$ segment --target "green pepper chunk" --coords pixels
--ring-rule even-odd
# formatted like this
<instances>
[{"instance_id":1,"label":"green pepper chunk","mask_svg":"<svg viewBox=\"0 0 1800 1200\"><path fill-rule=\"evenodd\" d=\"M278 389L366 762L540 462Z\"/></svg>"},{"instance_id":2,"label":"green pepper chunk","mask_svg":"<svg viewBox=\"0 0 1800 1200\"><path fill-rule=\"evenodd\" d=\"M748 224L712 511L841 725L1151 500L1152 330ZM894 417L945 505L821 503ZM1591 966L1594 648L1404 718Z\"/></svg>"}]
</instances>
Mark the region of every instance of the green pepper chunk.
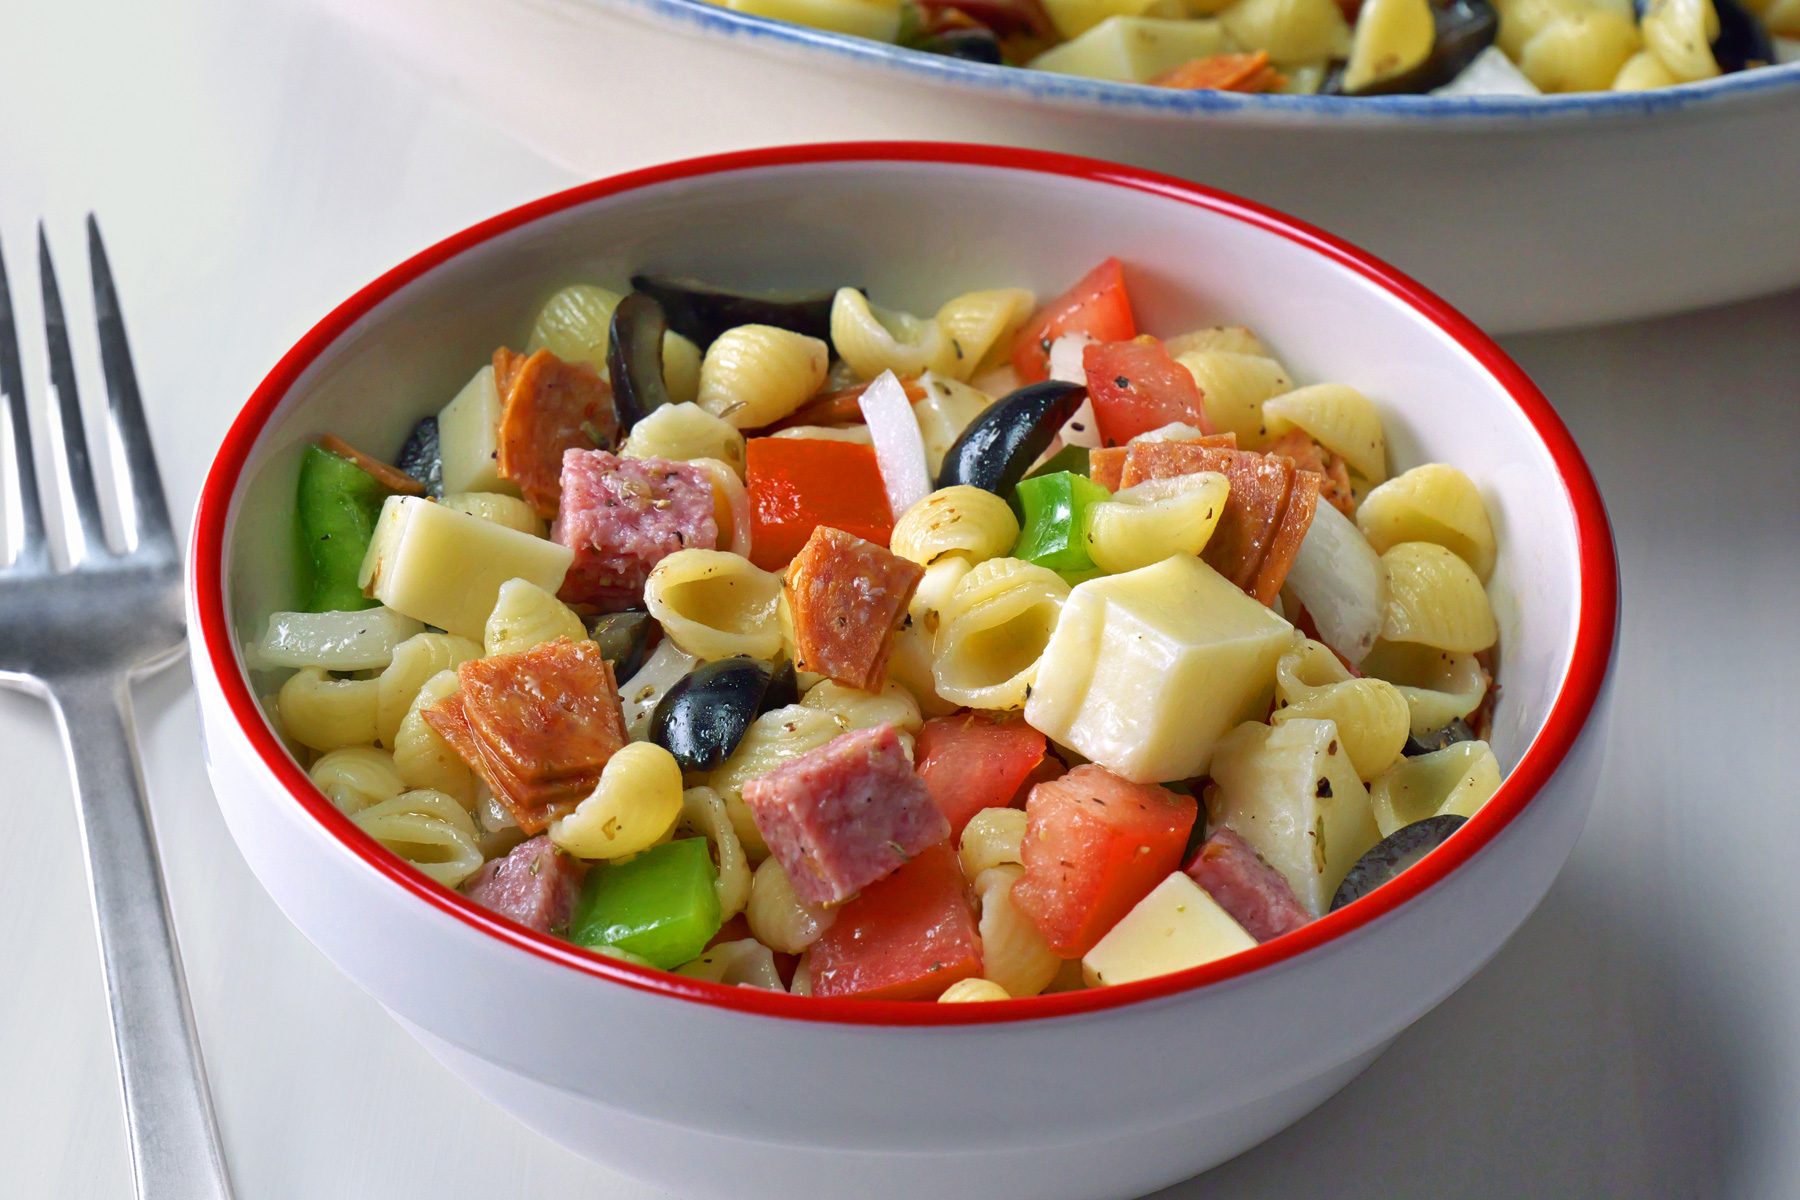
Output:
<instances>
[{"instance_id":1,"label":"green pepper chunk","mask_svg":"<svg viewBox=\"0 0 1800 1200\"><path fill-rule=\"evenodd\" d=\"M1066 445L1037 469L1029 474L1026 478L1034 478L1061 472L1068 472L1087 477L1090 472L1089 448L1075 445Z\"/></svg>"},{"instance_id":2,"label":"green pepper chunk","mask_svg":"<svg viewBox=\"0 0 1800 1200\"><path fill-rule=\"evenodd\" d=\"M1086 531L1089 506L1109 498L1109 490L1070 470L1023 479L1016 487L1023 527L1013 556L1050 568L1062 574L1086 577L1096 570L1086 547Z\"/></svg>"},{"instance_id":3,"label":"green pepper chunk","mask_svg":"<svg viewBox=\"0 0 1800 1200\"><path fill-rule=\"evenodd\" d=\"M684 838L662 844L620 863L595 867L586 875L571 922L569 939L591 949L610 947L633 954L662 969L673 969L699 956L723 922L715 887L716 873L706 838Z\"/></svg>"},{"instance_id":4,"label":"green pepper chunk","mask_svg":"<svg viewBox=\"0 0 1800 1200\"><path fill-rule=\"evenodd\" d=\"M296 505L299 533L312 571L307 607L314 612L364 609L377 603L364 595L357 579L389 489L350 459L316 446L308 446L300 467Z\"/></svg>"}]
</instances>

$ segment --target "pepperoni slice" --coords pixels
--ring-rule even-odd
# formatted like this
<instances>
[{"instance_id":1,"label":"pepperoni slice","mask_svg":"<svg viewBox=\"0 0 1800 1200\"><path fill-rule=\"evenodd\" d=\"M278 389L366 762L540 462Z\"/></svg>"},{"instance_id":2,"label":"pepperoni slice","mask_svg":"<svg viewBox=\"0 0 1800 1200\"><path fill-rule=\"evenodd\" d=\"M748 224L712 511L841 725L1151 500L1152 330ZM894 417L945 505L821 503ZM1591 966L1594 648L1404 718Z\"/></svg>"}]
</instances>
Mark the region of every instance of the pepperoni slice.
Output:
<instances>
[{"instance_id":1,"label":"pepperoni slice","mask_svg":"<svg viewBox=\"0 0 1800 1200\"><path fill-rule=\"evenodd\" d=\"M503 402L498 441L498 474L518 485L524 498L545 519L555 518L560 498L560 478L565 450L605 448L614 442L618 423L609 386L589 364L565 362L544 349L525 357L502 346L494 354L495 381Z\"/></svg>"},{"instance_id":2,"label":"pepperoni slice","mask_svg":"<svg viewBox=\"0 0 1800 1200\"><path fill-rule=\"evenodd\" d=\"M1321 493L1322 476L1310 471L1296 471L1285 506L1252 583L1249 592L1266 605L1272 604L1293 564L1305 535L1313 519Z\"/></svg>"},{"instance_id":3,"label":"pepperoni slice","mask_svg":"<svg viewBox=\"0 0 1800 1200\"><path fill-rule=\"evenodd\" d=\"M545 829L555 819L571 811L598 781L599 773L549 784L535 784L520 778L475 735L468 724L463 697L459 692L422 711L423 718L487 784L524 832L535 835Z\"/></svg>"},{"instance_id":4,"label":"pepperoni slice","mask_svg":"<svg viewBox=\"0 0 1800 1200\"><path fill-rule=\"evenodd\" d=\"M788 569L783 586L795 629L796 669L823 674L846 686L872 691L880 689L893 633L905 615L908 602L923 575L923 568L873 543L828 526L818 526Z\"/></svg>"},{"instance_id":5,"label":"pepperoni slice","mask_svg":"<svg viewBox=\"0 0 1800 1200\"><path fill-rule=\"evenodd\" d=\"M362 452L335 435L327 434L317 439L319 447L349 460L392 492L407 495L425 495L426 488L420 481L390 465Z\"/></svg>"},{"instance_id":6,"label":"pepperoni slice","mask_svg":"<svg viewBox=\"0 0 1800 1200\"><path fill-rule=\"evenodd\" d=\"M504 764L508 772L529 784L550 784L593 777L627 740L616 682L597 642L561 638L518 653L473 660L458 667L467 722L485 754Z\"/></svg>"},{"instance_id":7,"label":"pepperoni slice","mask_svg":"<svg viewBox=\"0 0 1800 1200\"><path fill-rule=\"evenodd\" d=\"M1289 430L1271 443L1265 452L1290 457L1298 469L1321 475L1320 495L1346 516L1354 518L1355 501L1347 466L1342 457L1328 451L1303 431L1296 428Z\"/></svg>"}]
</instances>

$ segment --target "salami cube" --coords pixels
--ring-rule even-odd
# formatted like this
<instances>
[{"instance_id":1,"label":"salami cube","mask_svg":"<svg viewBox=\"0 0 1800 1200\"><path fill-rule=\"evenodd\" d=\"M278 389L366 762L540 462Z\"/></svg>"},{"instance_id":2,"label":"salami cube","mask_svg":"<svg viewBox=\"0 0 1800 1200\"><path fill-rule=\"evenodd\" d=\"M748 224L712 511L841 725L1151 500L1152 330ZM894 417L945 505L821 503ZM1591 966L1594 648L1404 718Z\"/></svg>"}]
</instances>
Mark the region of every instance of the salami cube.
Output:
<instances>
[{"instance_id":1,"label":"salami cube","mask_svg":"<svg viewBox=\"0 0 1800 1200\"><path fill-rule=\"evenodd\" d=\"M950 825L913 769L893 725L851 731L745 784L742 795L771 853L786 870L795 894L807 904L822 905L839 903L892 872L924 848L947 840Z\"/></svg>"},{"instance_id":2,"label":"salami cube","mask_svg":"<svg viewBox=\"0 0 1800 1200\"><path fill-rule=\"evenodd\" d=\"M507 856L487 862L462 888L464 894L493 911L538 932L561 933L567 930L585 870L583 863L557 849L546 836L537 836L515 847Z\"/></svg>"},{"instance_id":3,"label":"salami cube","mask_svg":"<svg viewBox=\"0 0 1800 1200\"><path fill-rule=\"evenodd\" d=\"M1298 929L1312 919L1281 872L1264 862L1243 838L1230 828L1220 828L1205 840L1185 872L1259 943Z\"/></svg>"},{"instance_id":4,"label":"salami cube","mask_svg":"<svg viewBox=\"0 0 1800 1200\"><path fill-rule=\"evenodd\" d=\"M1023 847L1025 873L1012 888L1013 904L1036 925L1054 951L1063 958L1079 958L1167 876L1177 870L1199 808L1193 798L1150 784L1132 783L1099 766L1084 763L1057 780L1035 786L1027 803L1028 822Z\"/></svg>"},{"instance_id":5,"label":"salami cube","mask_svg":"<svg viewBox=\"0 0 1800 1200\"><path fill-rule=\"evenodd\" d=\"M814 996L902 1000L934 1000L953 983L981 974L981 944L975 916L957 858L947 845L934 845L842 907L830 928L807 952Z\"/></svg>"},{"instance_id":6,"label":"salami cube","mask_svg":"<svg viewBox=\"0 0 1800 1200\"><path fill-rule=\"evenodd\" d=\"M550 536L575 554L559 595L566 601L617 611L639 603L648 574L663 558L684 548L715 549L720 535L709 474L692 464L655 458L624 458L602 450L570 449L562 458L561 504Z\"/></svg>"},{"instance_id":7,"label":"salami cube","mask_svg":"<svg viewBox=\"0 0 1800 1200\"><path fill-rule=\"evenodd\" d=\"M617 433L617 417L609 386L592 366L584 363L567 363L544 349L525 357L502 346L493 357L496 385L502 404L497 447L498 476L517 485L524 498L546 520L558 512L562 466L566 450L610 445Z\"/></svg>"},{"instance_id":8,"label":"salami cube","mask_svg":"<svg viewBox=\"0 0 1800 1200\"><path fill-rule=\"evenodd\" d=\"M786 571L784 590L794 628L797 670L820 673L846 686L868 691L880 691L893 634L905 617L909 601L923 575L923 568L876 545L832 527L818 527Z\"/></svg>"},{"instance_id":9,"label":"salami cube","mask_svg":"<svg viewBox=\"0 0 1800 1200\"><path fill-rule=\"evenodd\" d=\"M1300 471L1314 473L1321 477L1320 496L1348 517L1354 518L1356 503L1346 461L1340 456L1325 449L1302 430L1294 427L1267 445L1266 453L1291 458Z\"/></svg>"}]
</instances>

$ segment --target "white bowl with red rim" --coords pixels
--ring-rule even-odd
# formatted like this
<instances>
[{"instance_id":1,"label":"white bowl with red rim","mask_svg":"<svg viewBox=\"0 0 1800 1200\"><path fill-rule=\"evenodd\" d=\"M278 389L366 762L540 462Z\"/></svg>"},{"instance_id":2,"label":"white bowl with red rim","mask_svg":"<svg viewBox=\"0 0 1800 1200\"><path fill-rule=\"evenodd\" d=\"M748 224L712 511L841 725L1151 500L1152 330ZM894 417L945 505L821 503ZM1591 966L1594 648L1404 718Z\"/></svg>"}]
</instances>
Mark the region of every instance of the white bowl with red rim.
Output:
<instances>
[{"instance_id":1,"label":"white bowl with red rim","mask_svg":"<svg viewBox=\"0 0 1800 1200\"><path fill-rule=\"evenodd\" d=\"M1332 1094L1494 954L1543 897L1583 827L1600 761L1605 693L1617 622L1616 564L1604 507L1578 450L1542 395L1487 337L1419 285L1337 239L1257 206L1177 180L1085 159L979 146L864 143L767 149L676 163L575 187L473 226L392 269L326 316L269 373L228 433L200 496L191 551L190 634L210 774L230 830L252 868L292 921L452 1069L517 1117L580 1152L684 1196L789 1197L799 1179L813 1196L993 1195L1075 1200L1138 1194L1208 1168L1282 1129ZM883 303L925 311L962 288L1023 285L1051 295L1109 254L1125 260L1142 327L1167 333L1222 320L1257 328L1300 379L1352 381L1382 404L1395 466L1450 461L1475 478L1493 513L1501 549L1492 587L1502 634L1492 743L1508 775L1494 799L1444 846L1395 882L1301 930L1208 966L1125 986L988 1004L945 1005L818 999L714 985L608 960L517 925L424 878L367 837L311 786L258 705L271 683L248 672L240 648L270 611L293 605L293 489L299 447L328 430L378 452L395 450L414 420L438 408L499 343L522 341L538 302L568 281L621 281L640 268L701 275L727 286L802 287L857 281Z\"/></svg>"}]
</instances>

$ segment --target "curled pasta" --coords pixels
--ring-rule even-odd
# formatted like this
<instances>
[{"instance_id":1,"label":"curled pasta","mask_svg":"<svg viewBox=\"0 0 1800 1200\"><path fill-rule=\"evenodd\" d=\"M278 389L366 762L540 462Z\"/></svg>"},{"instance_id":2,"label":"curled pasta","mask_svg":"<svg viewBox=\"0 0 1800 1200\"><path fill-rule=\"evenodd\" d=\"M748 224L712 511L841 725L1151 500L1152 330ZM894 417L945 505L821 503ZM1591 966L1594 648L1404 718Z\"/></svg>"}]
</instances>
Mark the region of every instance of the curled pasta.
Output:
<instances>
[{"instance_id":1,"label":"curled pasta","mask_svg":"<svg viewBox=\"0 0 1800 1200\"><path fill-rule=\"evenodd\" d=\"M1143 481L1091 506L1085 536L1088 553L1096 565L1109 573L1120 573L1159 562L1175 554L1198 554L1209 540L1228 499L1229 485L1226 476L1217 472L1197 472L1192 474Z\"/></svg>"},{"instance_id":2,"label":"curled pasta","mask_svg":"<svg viewBox=\"0 0 1800 1200\"><path fill-rule=\"evenodd\" d=\"M1040 994L1055 978L1063 963L1051 949L1034 922L1014 907L1011 894L1014 883L1024 874L1022 867L1009 864L988 868L977 877L973 885L980 904L978 930L982 945L982 977L1001 986L1009 996L1028 996Z\"/></svg>"},{"instance_id":3,"label":"curled pasta","mask_svg":"<svg viewBox=\"0 0 1800 1200\"><path fill-rule=\"evenodd\" d=\"M709 346L700 365L697 405L738 429L762 427L789 415L817 391L825 379L829 356L828 346L819 339L772 326L748 324L728 330Z\"/></svg>"},{"instance_id":4,"label":"curled pasta","mask_svg":"<svg viewBox=\"0 0 1800 1200\"><path fill-rule=\"evenodd\" d=\"M919 426L931 475L935 479L949 450L971 422L994 402L991 394L970 384L928 371L918 382L925 396L913 404L913 412Z\"/></svg>"},{"instance_id":5,"label":"curled pasta","mask_svg":"<svg viewBox=\"0 0 1800 1200\"><path fill-rule=\"evenodd\" d=\"M529 504L521 498L494 492L460 492L445 495L442 502L445 506L517 531L540 537L547 536L546 523Z\"/></svg>"},{"instance_id":6,"label":"curled pasta","mask_svg":"<svg viewBox=\"0 0 1800 1200\"><path fill-rule=\"evenodd\" d=\"M781 576L762 570L736 553L686 548L662 559L650 574L645 587L646 610L662 625L665 634L685 651L707 661L743 654L760 659L772 659L782 648L782 630L776 618L776 606L781 593Z\"/></svg>"},{"instance_id":7,"label":"curled pasta","mask_svg":"<svg viewBox=\"0 0 1800 1200\"><path fill-rule=\"evenodd\" d=\"M1386 453L1384 428L1374 402L1354 388L1340 384L1318 384L1295 389L1267 399L1262 410L1269 436L1278 437L1291 428L1299 428L1330 452L1342 457L1350 469L1370 482L1386 479Z\"/></svg>"},{"instance_id":8,"label":"curled pasta","mask_svg":"<svg viewBox=\"0 0 1800 1200\"><path fill-rule=\"evenodd\" d=\"M620 694L627 735L635 741L648 738L649 721L657 704L673 685L698 665L699 660L682 649L672 639L664 638L634 676L620 685Z\"/></svg>"},{"instance_id":9,"label":"curled pasta","mask_svg":"<svg viewBox=\"0 0 1800 1200\"><path fill-rule=\"evenodd\" d=\"M894 682L885 682L880 692L867 692L827 679L808 689L801 702L802 706L828 712L838 719L844 732L890 724L907 734L916 733L922 724L922 716L917 702L907 689Z\"/></svg>"},{"instance_id":10,"label":"curled pasta","mask_svg":"<svg viewBox=\"0 0 1800 1200\"><path fill-rule=\"evenodd\" d=\"M1258 449L1268 441L1261 408L1269 398L1290 390L1292 383L1284 367L1272 358L1226 351L1191 351L1176 360L1189 370L1200 388L1208 423L1214 431L1235 433L1240 446L1247 449Z\"/></svg>"},{"instance_id":11,"label":"curled pasta","mask_svg":"<svg viewBox=\"0 0 1800 1200\"><path fill-rule=\"evenodd\" d=\"M708 783L723 798L732 823L751 859L760 863L769 852L741 795L744 784L829 741L844 731L837 717L821 709L796 704L773 710L753 720L731 756L711 774Z\"/></svg>"},{"instance_id":12,"label":"curled pasta","mask_svg":"<svg viewBox=\"0 0 1800 1200\"><path fill-rule=\"evenodd\" d=\"M1555 93L1607 90L1642 44L1637 24L1629 12L1597 6L1559 15L1532 36L1522 47L1516 62L1521 72L1543 93Z\"/></svg>"},{"instance_id":13,"label":"curled pasta","mask_svg":"<svg viewBox=\"0 0 1800 1200\"><path fill-rule=\"evenodd\" d=\"M1010 288L967 292L948 301L937 311L936 320L949 339L953 358L945 372L955 379L967 381L1009 345L1011 337L1031 315L1035 307L1035 298L1029 290Z\"/></svg>"},{"instance_id":14,"label":"curled pasta","mask_svg":"<svg viewBox=\"0 0 1800 1200\"><path fill-rule=\"evenodd\" d=\"M1501 776L1497 759L1486 741L1463 741L1434 752L1402 760L1374 781L1369 793L1377 825L1385 838L1406 825L1437 815L1473 816L1499 788Z\"/></svg>"},{"instance_id":15,"label":"curled pasta","mask_svg":"<svg viewBox=\"0 0 1800 1200\"><path fill-rule=\"evenodd\" d=\"M341 811L351 814L397 796L407 789L389 753L373 747L346 747L325 753L313 765L308 774L312 781Z\"/></svg>"},{"instance_id":16,"label":"curled pasta","mask_svg":"<svg viewBox=\"0 0 1800 1200\"><path fill-rule=\"evenodd\" d=\"M554 844L575 857L590 860L616 860L644 851L664 838L674 826L683 808L681 768L669 751L652 742L631 742L617 750L606 762L594 790L570 813L551 822L548 835Z\"/></svg>"},{"instance_id":17,"label":"curled pasta","mask_svg":"<svg viewBox=\"0 0 1800 1200\"><path fill-rule=\"evenodd\" d=\"M376 738L377 682L372 679L335 679L318 667L304 667L288 678L278 692L277 705L281 727L288 737L309 748L322 751L372 744Z\"/></svg>"},{"instance_id":18,"label":"curled pasta","mask_svg":"<svg viewBox=\"0 0 1800 1200\"><path fill-rule=\"evenodd\" d=\"M950 715L960 707L938 695L933 672L932 637L918 620L906 622L893 636L887 667L887 679L905 689L918 706L922 716L931 717Z\"/></svg>"},{"instance_id":19,"label":"curled pasta","mask_svg":"<svg viewBox=\"0 0 1800 1200\"><path fill-rule=\"evenodd\" d=\"M1413 69L1425 60L1432 50L1436 35L1433 11L1427 0L1366 0L1358 15L1354 29L1351 49L1343 80L1344 90L1355 91Z\"/></svg>"},{"instance_id":20,"label":"curled pasta","mask_svg":"<svg viewBox=\"0 0 1800 1200\"><path fill-rule=\"evenodd\" d=\"M1244 50L1265 50L1278 65L1304 64L1326 59L1347 59L1351 48L1351 30L1334 0L1240 0L1222 13L1219 18L1232 39Z\"/></svg>"},{"instance_id":21,"label":"curled pasta","mask_svg":"<svg viewBox=\"0 0 1800 1200\"><path fill-rule=\"evenodd\" d=\"M923 319L903 312L875 307L860 290L846 286L835 294L830 317L831 344L841 358L863 379L871 380L890 369L900 378L916 377L928 370L949 374L956 361L950 337L936 320Z\"/></svg>"},{"instance_id":22,"label":"curled pasta","mask_svg":"<svg viewBox=\"0 0 1800 1200\"><path fill-rule=\"evenodd\" d=\"M836 915L836 910L810 906L799 900L784 869L776 859L768 858L755 869L744 914L752 934L762 943L780 953L801 954L831 927Z\"/></svg>"},{"instance_id":23,"label":"curled pasta","mask_svg":"<svg viewBox=\"0 0 1800 1200\"><path fill-rule=\"evenodd\" d=\"M392 747L396 767L409 787L435 790L449 795L466 807L472 807L476 796L476 780L473 772L457 753L424 719L422 711L460 691L460 682L455 670L445 670L429 678L420 688L397 730Z\"/></svg>"},{"instance_id":24,"label":"curled pasta","mask_svg":"<svg viewBox=\"0 0 1800 1200\"><path fill-rule=\"evenodd\" d=\"M941 615L935 641L934 676L940 696L973 707L993 709L1023 708L1039 662L1071 588L1062 578L1046 568L1012 558L995 558L974 567L958 583Z\"/></svg>"},{"instance_id":25,"label":"curled pasta","mask_svg":"<svg viewBox=\"0 0 1800 1200\"><path fill-rule=\"evenodd\" d=\"M720 907L722 920L728 920L744 911L753 891L752 875L746 851L722 799L714 789L702 786L687 789L681 793L681 812L676 826L679 831L706 838L711 844L716 867L714 888Z\"/></svg>"},{"instance_id":26,"label":"curled pasta","mask_svg":"<svg viewBox=\"0 0 1800 1200\"><path fill-rule=\"evenodd\" d=\"M1370 781L1400 758L1410 729L1410 708L1398 688L1384 680L1366 677L1353 678L1329 648L1311 639L1302 639L1277 662L1277 707L1269 719L1274 726L1295 718L1334 721L1345 750L1360 779Z\"/></svg>"},{"instance_id":27,"label":"curled pasta","mask_svg":"<svg viewBox=\"0 0 1800 1200\"><path fill-rule=\"evenodd\" d=\"M958 853L964 877L972 882L989 868L1010 864L1022 864L1022 847L1028 822L1027 814L1022 809L991 807L978 811L965 826L960 837Z\"/></svg>"},{"instance_id":28,"label":"curled pasta","mask_svg":"<svg viewBox=\"0 0 1800 1200\"><path fill-rule=\"evenodd\" d=\"M477 832L470 814L454 798L429 788L408 791L351 814L351 819L365 832L421 872L447 887L456 887L481 867L484 860L476 842Z\"/></svg>"},{"instance_id":29,"label":"curled pasta","mask_svg":"<svg viewBox=\"0 0 1800 1200\"><path fill-rule=\"evenodd\" d=\"M619 293L596 285L578 284L564 287L550 297L535 317L527 345L527 353L544 348L565 361L587 363L605 376L612 314L622 297ZM665 383L672 398L679 402L694 400L700 358L698 348L686 337L670 329L663 337L662 355Z\"/></svg>"},{"instance_id":30,"label":"curled pasta","mask_svg":"<svg viewBox=\"0 0 1800 1200\"><path fill-rule=\"evenodd\" d=\"M425 682L442 671L453 670L464 662L481 657L482 647L470 639L451 634L423 633L410 638L397 647L390 665L377 679L377 732L380 743L391 748L402 722Z\"/></svg>"},{"instance_id":31,"label":"curled pasta","mask_svg":"<svg viewBox=\"0 0 1800 1200\"><path fill-rule=\"evenodd\" d=\"M697 958L677 969L676 973L689 977L734 986L746 986L777 991L785 991L770 948L753 939L740 939L711 946Z\"/></svg>"},{"instance_id":32,"label":"curled pasta","mask_svg":"<svg viewBox=\"0 0 1800 1200\"><path fill-rule=\"evenodd\" d=\"M521 653L537 645L559 639L586 640L587 631L580 617L548 591L529 581L515 578L500 585L495 606L484 627L484 649L488 656Z\"/></svg>"},{"instance_id":33,"label":"curled pasta","mask_svg":"<svg viewBox=\"0 0 1800 1200\"><path fill-rule=\"evenodd\" d=\"M694 403L678 403L659 407L640 419L631 429L620 449L622 456L680 461L709 457L723 462L741 479L745 470L745 438L734 425Z\"/></svg>"},{"instance_id":34,"label":"curled pasta","mask_svg":"<svg viewBox=\"0 0 1800 1200\"><path fill-rule=\"evenodd\" d=\"M1721 73L1710 46L1719 33L1719 18L1711 0L1652 0L1639 23L1644 43L1679 81L1688 82L1711 78Z\"/></svg>"},{"instance_id":35,"label":"curled pasta","mask_svg":"<svg viewBox=\"0 0 1800 1200\"><path fill-rule=\"evenodd\" d=\"M1007 554L1019 538L1020 525L1008 503L993 492L969 485L956 485L931 492L908 509L896 520L888 546L897 555L927 568L946 554L962 555L971 565Z\"/></svg>"},{"instance_id":36,"label":"curled pasta","mask_svg":"<svg viewBox=\"0 0 1800 1200\"><path fill-rule=\"evenodd\" d=\"M985 978L965 978L950 985L938 998L938 1003L964 1003L1006 1000L1011 998L1007 990L999 984Z\"/></svg>"},{"instance_id":37,"label":"curled pasta","mask_svg":"<svg viewBox=\"0 0 1800 1200\"><path fill-rule=\"evenodd\" d=\"M1416 643L1454 652L1475 652L1492 646L1498 638L1497 625L1487 593L1473 569L1450 550L1430 542L1402 542L1380 556L1387 591L1380 636L1388 641Z\"/></svg>"},{"instance_id":38,"label":"curled pasta","mask_svg":"<svg viewBox=\"0 0 1800 1200\"><path fill-rule=\"evenodd\" d=\"M1638 91L1673 86L1681 82L1651 50L1639 50L1622 65L1611 84L1612 90L1627 91Z\"/></svg>"},{"instance_id":39,"label":"curled pasta","mask_svg":"<svg viewBox=\"0 0 1800 1200\"><path fill-rule=\"evenodd\" d=\"M1484 583L1490 577L1495 564L1497 544L1488 511L1474 482L1463 472L1447 464L1428 464L1410 469L1370 491L1356 510L1356 523L1378 554L1402 542L1430 542L1447 548L1464 560Z\"/></svg>"},{"instance_id":40,"label":"curled pasta","mask_svg":"<svg viewBox=\"0 0 1800 1200\"><path fill-rule=\"evenodd\" d=\"M1419 645L1378 642L1359 666L1366 677L1382 678L1394 684L1408 704L1412 733L1417 737L1442 728L1452 720L1467 717L1479 707L1488 687L1488 675L1474 655L1453 653Z\"/></svg>"},{"instance_id":41,"label":"curled pasta","mask_svg":"<svg viewBox=\"0 0 1800 1200\"><path fill-rule=\"evenodd\" d=\"M1214 326L1197 330L1165 340L1165 348L1172 358L1195 352L1222 351L1267 358L1273 357L1263 342L1249 329L1243 326Z\"/></svg>"}]
</instances>

